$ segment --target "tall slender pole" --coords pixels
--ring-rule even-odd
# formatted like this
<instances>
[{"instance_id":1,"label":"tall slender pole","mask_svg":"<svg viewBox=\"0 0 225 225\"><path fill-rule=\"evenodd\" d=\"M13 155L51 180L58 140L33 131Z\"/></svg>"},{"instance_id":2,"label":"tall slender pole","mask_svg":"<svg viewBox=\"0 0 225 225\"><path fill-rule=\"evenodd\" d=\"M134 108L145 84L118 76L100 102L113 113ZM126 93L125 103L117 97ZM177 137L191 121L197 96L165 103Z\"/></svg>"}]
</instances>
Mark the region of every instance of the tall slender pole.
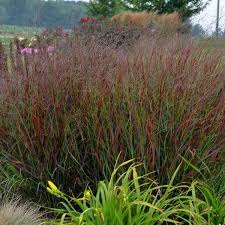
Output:
<instances>
[{"instance_id":1,"label":"tall slender pole","mask_svg":"<svg viewBox=\"0 0 225 225\"><path fill-rule=\"evenodd\" d=\"M218 39L219 36L219 26L220 12L220 0L217 0L217 13L216 28L216 35Z\"/></svg>"}]
</instances>

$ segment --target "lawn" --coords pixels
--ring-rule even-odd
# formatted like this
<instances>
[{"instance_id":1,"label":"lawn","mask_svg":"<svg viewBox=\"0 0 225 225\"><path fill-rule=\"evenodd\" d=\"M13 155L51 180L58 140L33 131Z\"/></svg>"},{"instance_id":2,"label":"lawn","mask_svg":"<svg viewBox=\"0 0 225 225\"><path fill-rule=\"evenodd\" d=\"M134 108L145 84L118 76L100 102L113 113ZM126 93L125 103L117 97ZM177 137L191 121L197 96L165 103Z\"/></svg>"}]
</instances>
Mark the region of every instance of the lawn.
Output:
<instances>
[{"instance_id":1,"label":"lawn","mask_svg":"<svg viewBox=\"0 0 225 225\"><path fill-rule=\"evenodd\" d=\"M5 46L9 46L10 41L16 36L20 36L29 38L30 37L38 33L39 33L44 30L43 28L29 27L12 26L10 25L0 25L0 40L3 44Z\"/></svg>"},{"instance_id":2,"label":"lawn","mask_svg":"<svg viewBox=\"0 0 225 225\"><path fill-rule=\"evenodd\" d=\"M203 47L207 49L207 48L212 49L216 49L220 51L225 52L225 39L223 38L215 39L217 38L207 38L209 39L198 40L199 44Z\"/></svg>"}]
</instances>

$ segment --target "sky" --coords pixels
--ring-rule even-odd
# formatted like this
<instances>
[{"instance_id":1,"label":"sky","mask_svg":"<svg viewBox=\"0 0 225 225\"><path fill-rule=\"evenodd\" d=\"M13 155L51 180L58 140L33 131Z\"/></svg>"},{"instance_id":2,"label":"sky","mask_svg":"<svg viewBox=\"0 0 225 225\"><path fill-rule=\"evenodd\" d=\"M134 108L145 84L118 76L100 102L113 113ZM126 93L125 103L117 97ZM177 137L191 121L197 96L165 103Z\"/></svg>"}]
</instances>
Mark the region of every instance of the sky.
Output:
<instances>
[{"instance_id":1,"label":"sky","mask_svg":"<svg viewBox=\"0 0 225 225\"><path fill-rule=\"evenodd\" d=\"M211 1L205 10L200 13L199 15L194 17L193 19L194 23L198 23L202 25L207 31L211 32L215 30L216 23L217 7L217 0L211 0ZM225 29L225 0L220 0L220 27L223 29Z\"/></svg>"}]
</instances>

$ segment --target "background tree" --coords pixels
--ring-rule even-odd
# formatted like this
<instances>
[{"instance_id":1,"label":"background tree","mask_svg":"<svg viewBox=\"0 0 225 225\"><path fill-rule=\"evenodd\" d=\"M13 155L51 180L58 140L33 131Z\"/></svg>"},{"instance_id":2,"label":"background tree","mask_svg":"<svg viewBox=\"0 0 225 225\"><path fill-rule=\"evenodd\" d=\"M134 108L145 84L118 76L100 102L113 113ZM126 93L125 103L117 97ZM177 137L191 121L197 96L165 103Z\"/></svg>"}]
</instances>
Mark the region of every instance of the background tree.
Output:
<instances>
[{"instance_id":1,"label":"background tree","mask_svg":"<svg viewBox=\"0 0 225 225\"><path fill-rule=\"evenodd\" d=\"M75 25L79 23L81 17L85 16L86 12L86 7L87 3L80 1L79 2L59 0L55 1L31 0L0 0L0 23L8 25L30 26L49 27L58 27L60 26L66 28L71 28L75 26Z\"/></svg>"},{"instance_id":2,"label":"background tree","mask_svg":"<svg viewBox=\"0 0 225 225\"><path fill-rule=\"evenodd\" d=\"M191 29L191 33L193 37L202 38L204 38L206 36L206 32L203 27L199 24L194 24L196 25L192 25Z\"/></svg>"},{"instance_id":3,"label":"background tree","mask_svg":"<svg viewBox=\"0 0 225 225\"><path fill-rule=\"evenodd\" d=\"M225 31L223 31L220 27L218 30L218 35L216 31L213 32L211 36L214 38L218 37L219 38L224 38L225 36Z\"/></svg>"},{"instance_id":4,"label":"background tree","mask_svg":"<svg viewBox=\"0 0 225 225\"><path fill-rule=\"evenodd\" d=\"M88 5L87 7L88 11L88 15L96 17L110 17L120 12L121 10L121 6L122 6L120 1L118 0L91 0Z\"/></svg>"},{"instance_id":5,"label":"background tree","mask_svg":"<svg viewBox=\"0 0 225 225\"><path fill-rule=\"evenodd\" d=\"M125 8L129 10L138 11L145 11L143 10L150 11L156 11L159 13L166 13L179 12L183 19L185 20L196 14L197 14L205 8L210 0L205 1L203 0L121 0Z\"/></svg>"},{"instance_id":6,"label":"background tree","mask_svg":"<svg viewBox=\"0 0 225 225\"><path fill-rule=\"evenodd\" d=\"M8 24L12 24L23 25L25 21L26 9L27 5L29 0L19 0L21 1L15 0L7 0L7 4L5 4L6 10L8 17Z\"/></svg>"},{"instance_id":7,"label":"background tree","mask_svg":"<svg viewBox=\"0 0 225 225\"><path fill-rule=\"evenodd\" d=\"M7 20L7 14L6 9L2 6L0 4L0 24L4 24Z\"/></svg>"},{"instance_id":8,"label":"background tree","mask_svg":"<svg viewBox=\"0 0 225 225\"><path fill-rule=\"evenodd\" d=\"M40 26L41 20L41 12L43 4L42 5L42 0L31 0L29 4L26 5L25 19L24 23L27 24L31 25L32 26Z\"/></svg>"}]
</instances>

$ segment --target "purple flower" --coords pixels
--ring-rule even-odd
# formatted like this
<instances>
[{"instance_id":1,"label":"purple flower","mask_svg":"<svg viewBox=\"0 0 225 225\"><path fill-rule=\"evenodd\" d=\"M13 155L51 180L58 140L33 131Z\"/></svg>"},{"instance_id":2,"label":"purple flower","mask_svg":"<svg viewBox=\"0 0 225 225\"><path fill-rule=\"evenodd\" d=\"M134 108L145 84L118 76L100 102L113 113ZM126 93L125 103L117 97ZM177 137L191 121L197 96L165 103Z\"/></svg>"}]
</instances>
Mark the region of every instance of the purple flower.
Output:
<instances>
[{"instance_id":1,"label":"purple flower","mask_svg":"<svg viewBox=\"0 0 225 225\"><path fill-rule=\"evenodd\" d=\"M24 48L20 50L20 53L24 55L25 54L32 54L32 48Z\"/></svg>"},{"instance_id":2,"label":"purple flower","mask_svg":"<svg viewBox=\"0 0 225 225\"><path fill-rule=\"evenodd\" d=\"M20 53L23 55L30 54L36 53L34 54L40 53L38 52L45 50L41 48L42 49L34 48L35 49L31 48L22 48L24 49L20 49ZM51 54L52 53L55 51L55 47L51 46L48 46L46 50L47 52L47 53Z\"/></svg>"},{"instance_id":3,"label":"purple flower","mask_svg":"<svg viewBox=\"0 0 225 225\"><path fill-rule=\"evenodd\" d=\"M50 46L48 46L47 51L49 53L50 53L54 52L55 48L56 47Z\"/></svg>"},{"instance_id":4,"label":"purple flower","mask_svg":"<svg viewBox=\"0 0 225 225\"><path fill-rule=\"evenodd\" d=\"M34 52L35 54L39 52L39 49L36 49L35 47Z\"/></svg>"}]
</instances>

